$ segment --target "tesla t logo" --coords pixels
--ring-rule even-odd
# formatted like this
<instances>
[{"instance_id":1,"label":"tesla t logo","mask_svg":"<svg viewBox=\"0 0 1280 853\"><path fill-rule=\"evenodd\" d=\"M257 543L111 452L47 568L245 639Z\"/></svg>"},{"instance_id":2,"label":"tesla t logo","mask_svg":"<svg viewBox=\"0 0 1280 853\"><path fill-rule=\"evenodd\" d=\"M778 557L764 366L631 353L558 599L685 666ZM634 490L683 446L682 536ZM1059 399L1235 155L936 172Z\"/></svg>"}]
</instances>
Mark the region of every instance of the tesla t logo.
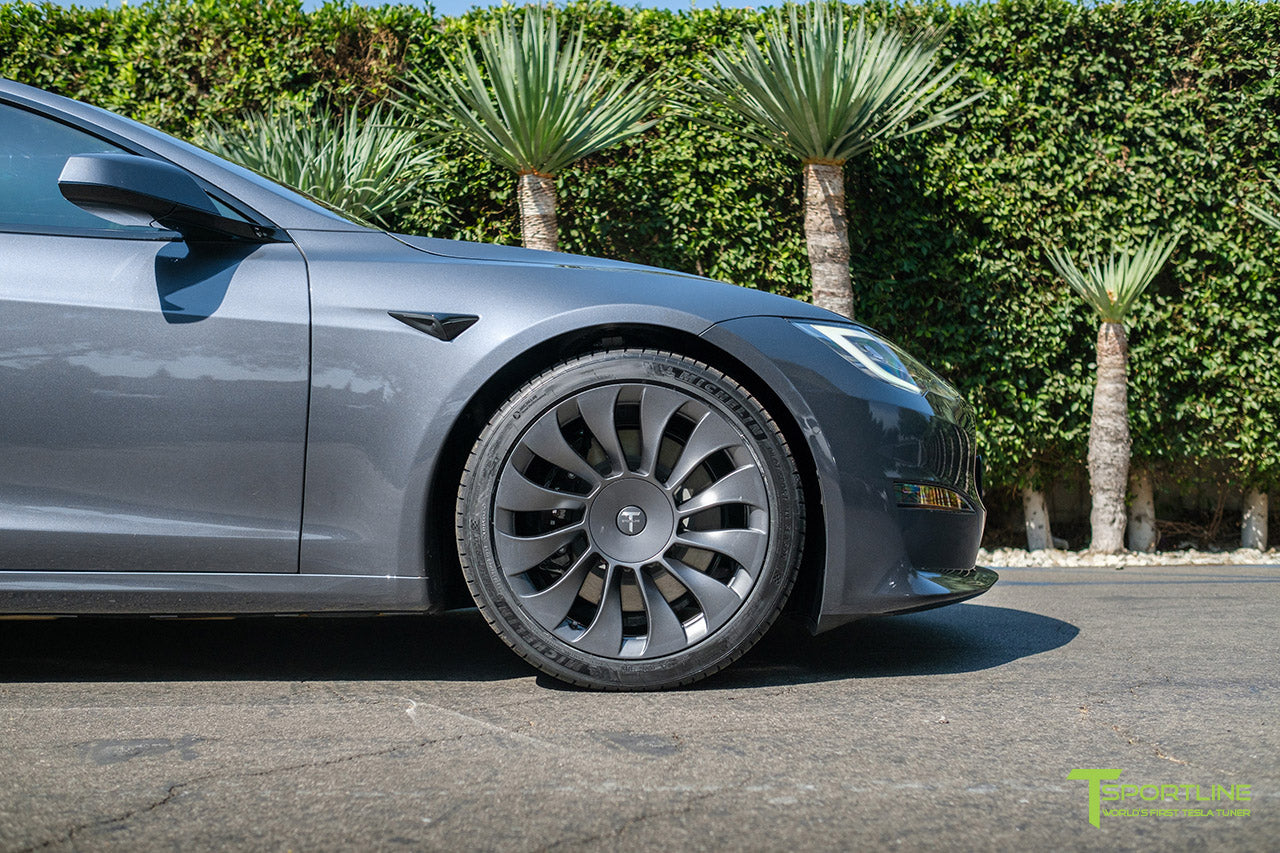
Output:
<instances>
[{"instance_id":1,"label":"tesla t logo","mask_svg":"<svg viewBox=\"0 0 1280 853\"><path fill-rule=\"evenodd\" d=\"M644 511L636 506L628 506L619 511L617 524L620 531L627 535L633 536L638 534L644 530L647 520Z\"/></svg>"}]
</instances>

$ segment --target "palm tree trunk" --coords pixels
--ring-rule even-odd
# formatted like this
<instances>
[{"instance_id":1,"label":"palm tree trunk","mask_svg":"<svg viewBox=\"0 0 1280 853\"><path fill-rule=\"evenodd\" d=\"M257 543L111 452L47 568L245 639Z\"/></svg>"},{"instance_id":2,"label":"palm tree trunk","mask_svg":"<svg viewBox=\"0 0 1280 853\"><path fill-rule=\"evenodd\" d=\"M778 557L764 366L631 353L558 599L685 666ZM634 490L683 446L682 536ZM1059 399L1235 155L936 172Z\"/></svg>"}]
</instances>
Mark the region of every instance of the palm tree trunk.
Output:
<instances>
[{"instance_id":1,"label":"palm tree trunk","mask_svg":"<svg viewBox=\"0 0 1280 853\"><path fill-rule=\"evenodd\" d=\"M849 265L850 256L843 174L843 166L839 164L807 162L804 166L805 200L805 230L812 277L812 300L814 304L848 317L852 317L853 305Z\"/></svg>"},{"instance_id":2,"label":"palm tree trunk","mask_svg":"<svg viewBox=\"0 0 1280 853\"><path fill-rule=\"evenodd\" d=\"M1092 500L1091 521L1092 535L1091 550L1106 553L1118 553L1124 550L1126 515L1125 499L1130 460L1130 439L1127 404L1127 338L1122 323L1102 322L1099 328L1096 347L1097 373L1089 439L1088 462Z\"/></svg>"},{"instance_id":3,"label":"palm tree trunk","mask_svg":"<svg viewBox=\"0 0 1280 853\"><path fill-rule=\"evenodd\" d=\"M1024 487L1021 491L1024 509L1024 524L1028 551L1036 551L1052 549L1053 545L1051 529L1045 492L1028 487Z\"/></svg>"},{"instance_id":4,"label":"palm tree trunk","mask_svg":"<svg viewBox=\"0 0 1280 853\"><path fill-rule=\"evenodd\" d=\"M552 251L558 250L558 226L556 212L556 195L554 177L529 172L518 175L518 196L523 244L525 248Z\"/></svg>"},{"instance_id":5,"label":"palm tree trunk","mask_svg":"<svg viewBox=\"0 0 1280 853\"><path fill-rule=\"evenodd\" d=\"M1143 468L1133 472L1131 479L1132 502L1129 507L1127 538L1129 550L1140 552L1150 552L1155 550L1158 538L1155 520L1154 495L1152 476L1148 469Z\"/></svg>"},{"instance_id":6,"label":"palm tree trunk","mask_svg":"<svg viewBox=\"0 0 1280 853\"><path fill-rule=\"evenodd\" d=\"M1241 547L1263 551L1267 550L1268 538L1268 494L1258 489L1251 489L1246 493L1242 518L1242 530Z\"/></svg>"}]
</instances>

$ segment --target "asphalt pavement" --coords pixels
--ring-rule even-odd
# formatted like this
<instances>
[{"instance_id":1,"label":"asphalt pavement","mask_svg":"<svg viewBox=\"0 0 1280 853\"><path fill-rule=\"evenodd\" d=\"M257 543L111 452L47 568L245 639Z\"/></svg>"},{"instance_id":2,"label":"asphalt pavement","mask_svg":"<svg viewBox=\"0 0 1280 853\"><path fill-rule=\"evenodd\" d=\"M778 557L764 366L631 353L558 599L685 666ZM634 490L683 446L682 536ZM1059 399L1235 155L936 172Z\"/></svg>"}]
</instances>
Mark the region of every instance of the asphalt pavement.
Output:
<instances>
[{"instance_id":1,"label":"asphalt pavement","mask_svg":"<svg viewBox=\"0 0 1280 853\"><path fill-rule=\"evenodd\" d=\"M1192 567L1005 569L995 589L970 603L908 616L865 621L813 638L795 624L780 624L739 664L695 688L659 694L598 694L566 688L530 670L492 635L474 610L436 617L363 619L272 618L226 621L76 620L0 622L0 850L566 850L1071 850L1280 850L1280 567ZM1109 771L1107 780L1068 779L1072 771ZM1097 827L1090 820L1090 789L1097 787Z\"/></svg>"}]
</instances>

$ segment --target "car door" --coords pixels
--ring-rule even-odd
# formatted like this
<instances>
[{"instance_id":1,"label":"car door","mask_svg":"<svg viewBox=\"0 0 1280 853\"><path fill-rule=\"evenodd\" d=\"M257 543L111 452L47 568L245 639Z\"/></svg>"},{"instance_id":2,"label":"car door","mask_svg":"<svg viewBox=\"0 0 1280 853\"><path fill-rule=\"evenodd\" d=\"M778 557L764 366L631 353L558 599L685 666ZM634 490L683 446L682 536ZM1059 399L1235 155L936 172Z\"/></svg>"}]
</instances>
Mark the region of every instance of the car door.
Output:
<instances>
[{"instance_id":1,"label":"car door","mask_svg":"<svg viewBox=\"0 0 1280 853\"><path fill-rule=\"evenodd\" d=\"M87 129L0 100L0 570L244 572L297 572L308 392L309 302L305 261L292 243L191 242L154 227L116 225L64 201L56 181L69 155L123 150ZM212 193L216 206L236 216L233 200Z\"/></svg>"}]
</instances>

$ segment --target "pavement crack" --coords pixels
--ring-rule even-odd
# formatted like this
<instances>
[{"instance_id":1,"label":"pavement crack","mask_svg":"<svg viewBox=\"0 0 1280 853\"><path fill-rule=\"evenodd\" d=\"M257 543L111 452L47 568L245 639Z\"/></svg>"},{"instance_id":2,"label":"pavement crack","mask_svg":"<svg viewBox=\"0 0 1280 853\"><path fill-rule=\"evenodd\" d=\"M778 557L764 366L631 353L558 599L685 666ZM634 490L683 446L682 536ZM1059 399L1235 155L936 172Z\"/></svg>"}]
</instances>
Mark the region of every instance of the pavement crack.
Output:
<instances>
[{"instance_id":1,"label":"pavement crack","mask_svg":"<svg viewBox=\"0 0 1280 853\"><path fill-rule=\"evenodd\" d=\"M376 750L364 751L322 760L304 762L235 773L210 773L170 785L164 796L144 806L131 809L123 813L74 825L60 835L23 849L19 853L31 853L74 841L79 834L87 830L104 828L123 823L156 810L170 803L182 794L185 789L213 780L259 778L281 773L322 768L363 759L380 757L430 746L441 743L452 742L483 736L477 734L466 733L447 737L426 739Z\"/></svg>"},{"instance_id":2,"label":"pavement crack","mask_svg":"<svg viewBox=\"0 0 1280 853\"><path fill-rule=\"evenodd\" d=\"M1190 762L1168 754L1159 742L1149 741L1134 733L1130 728L1117 724L1109 724L1110 729L1116 734L1125 740L1128 745L1149 751L1154 757L1183 766L1195 766ZM1079 716L1082 721L1108 725L1103 721L1092 717L1092 707L1086 703L1080 705L1078 709Z\"/></svg>"},{"instance_id":3,"label":"pavement crack","mask_svg":"<svg viewBox=\"0 0 1280 853\"><path fill-rule=\"evenodd\" d=\"M358 760L385 756L447 742L452 742L479 736L465 733L448 737L428 739L381 749L355 753L324 760L304 762L254 771L231 774L226 778L258 778L275 774L300 770L317 769ZM222 774L211 774L210 779Z\"/></svg>"},{"instance_id":4,"label":"pavement crack","mask_svg":"<svg viewBox=\"0 0 1280 853\"><path fill-rule=\"evenodd\" d=\"M1191 766L1189 762L1166 754L1158 743L1146 741L1126 728L1116 725L1111 725L1112 730L1127 741L1130 746L1143 747L1148 749L1158 758L1185 766Z\"/></svg>"},{"instance_id":5,"label":"pavement crack","mask_svg":"<svg viewBox=\"0 0 1280 853\"><path fill-rule=\"evenodd\" d=\"M56 845L73 841L78 834L86 830L106 827L125 822L139 815L151 812L167 804L177 796L181 789L198 780L192 780L171 785L163 797L142 807L136 808L122 814L74 825L62 835L23 849L20 853L33 853Z\"/></svg>"}]
</instances>

